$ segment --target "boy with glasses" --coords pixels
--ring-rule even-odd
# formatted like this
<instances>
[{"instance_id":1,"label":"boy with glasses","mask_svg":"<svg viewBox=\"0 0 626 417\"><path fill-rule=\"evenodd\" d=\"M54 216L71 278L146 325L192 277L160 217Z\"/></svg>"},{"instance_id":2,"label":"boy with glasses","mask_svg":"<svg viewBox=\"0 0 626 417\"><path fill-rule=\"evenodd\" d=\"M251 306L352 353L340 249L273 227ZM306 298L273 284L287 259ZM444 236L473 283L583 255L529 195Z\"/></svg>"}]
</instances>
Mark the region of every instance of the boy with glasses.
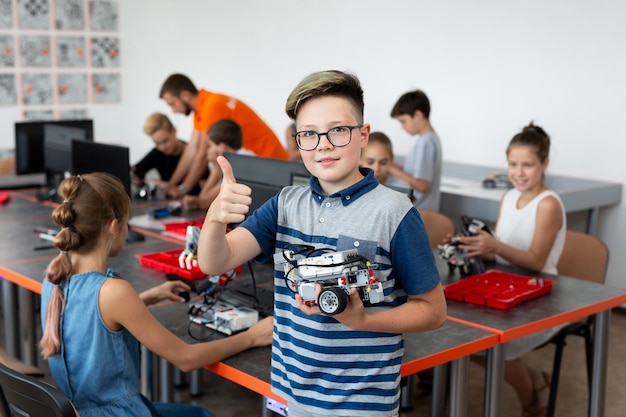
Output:
<instances>
[{"instance_id":1,"label":"boy with glasses","mask_svg":"<svg viewBox=\"0 0 626 417\"><path fill-rule=\"evenodd\" d=\"M379 185L370 169L359 169L360 152L368 143L370 125L363 121L363 91L355 75L337 71L321 71L305 77L291 93L286 104L286 114L296 122L296 139L304 164L313 176L308 186L288 186L244 221L251 199L250 187L238 183L226 158L217 158L224 175L220 192L207 213L199 243L199 264L209 275L222 272L253 258L262 261L275 255L280 259L290 247L329 253L351 249L377 266L373 274L382 283L384 295L383 301L372 305L363 302L358 290L351 289L345 310L335 315L323 315L316 303L303 303L302 297L288 285L283 267L275 265L275 320L271 375L273 391L288 401L289 416L398 416L400 390L400 368L403 352L403 333L431 330L443 325L446 314L446 305L438 273L425 229L417 211L404 195ZM226 235L225 230L228 224L242 222L240 226Z\"/></svg>"}]
</instances>

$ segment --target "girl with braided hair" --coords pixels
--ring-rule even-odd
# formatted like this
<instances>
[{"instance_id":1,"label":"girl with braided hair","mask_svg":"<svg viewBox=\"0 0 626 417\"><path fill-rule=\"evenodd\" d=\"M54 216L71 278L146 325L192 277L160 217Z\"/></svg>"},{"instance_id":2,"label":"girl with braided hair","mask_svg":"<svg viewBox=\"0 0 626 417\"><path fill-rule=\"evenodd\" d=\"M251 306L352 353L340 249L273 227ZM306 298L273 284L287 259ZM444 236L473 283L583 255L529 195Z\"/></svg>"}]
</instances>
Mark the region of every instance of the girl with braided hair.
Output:
<instances>
[{"instance_id":1,"label":"girl with braided hair","mask_svg":"<svg viewBox=\"0 0 626 417\"><path fill-rule=\"evenodd\" d=\"M221 360L246 349L271 343L273 322L271 317L266 319L246 331L222 340L188 345L166 329L151 315L146 306L167 299L180 302L185 301L178 293L190 289L183 282L169 281L138 294L128 282L114 276L107 266L107 259L119 254L125 242L131 210L130 201L118 179L104 172L66 178L57 189L63 201L53 212L52 218L61 228L53 243L61 252L49 264L43 285L41 314L44 332L40 343L43 355L48 360L53 378L58 388L68 396L82 417L110 417L143 416L147 417L184 416L211 417L210 413L199 407L182 404L153 403L139 393L139 341L156 354L165 358L183 371L189 371Z\"/></svg>"}]
</instances>

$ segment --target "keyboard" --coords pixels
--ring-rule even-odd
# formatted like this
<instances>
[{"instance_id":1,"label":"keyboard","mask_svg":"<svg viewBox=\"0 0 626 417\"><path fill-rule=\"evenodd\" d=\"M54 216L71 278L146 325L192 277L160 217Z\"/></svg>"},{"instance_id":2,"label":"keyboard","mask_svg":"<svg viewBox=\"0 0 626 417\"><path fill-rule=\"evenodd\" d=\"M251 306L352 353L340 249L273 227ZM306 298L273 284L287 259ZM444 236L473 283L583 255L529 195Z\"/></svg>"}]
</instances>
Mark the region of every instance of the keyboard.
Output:
<instances>
[{"instance_id":1,"label":"keyboard","mask_svg":"<svg viewBox=\"0 0 626 417\"><path fill-rule=\"evenodd\" d=\"M274 297L273 288L254 286L252 282L231 283L227 286L225 291L220 295L220 299L237 306L253 308L258 311L261 316L265 317L273 315L274 303Z\"/></svg>"}]
</instances>

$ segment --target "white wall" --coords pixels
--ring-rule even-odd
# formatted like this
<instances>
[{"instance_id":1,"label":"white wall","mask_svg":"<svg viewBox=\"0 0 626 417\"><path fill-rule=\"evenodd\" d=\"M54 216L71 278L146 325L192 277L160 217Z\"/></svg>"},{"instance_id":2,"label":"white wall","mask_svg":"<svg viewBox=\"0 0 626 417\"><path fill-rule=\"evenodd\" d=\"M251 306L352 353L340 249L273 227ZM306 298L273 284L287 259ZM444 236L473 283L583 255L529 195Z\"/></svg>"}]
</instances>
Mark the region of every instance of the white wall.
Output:
<instances>
[{"instance_id":1,"label":"white wall","mask_svg":"<svg viewBox=\"0 0 626 417\"><path fill-rule=\"evenodd\" d=\"M351 70L360 77L365 91L366 120L392 137L397 155L405 153L412 141L388 115L397 97L410 89L421 88L429 95L433 108L431 120L442 139L445 160L504 166L504 149L512 135L531 120L544 127L553 138L550 173L619 182L626 178L626 140L622 121L626 108L626 3L619 0L584 1L580 0L471 1L455 0L432 1L416 0L377 1L369 0L120 0L123 104L92 106L97 141L129 144L134 161L152 145L140 130L146 115L155 110L170 112L158 96L161 83L171 72L182 72L190 76L197 86L233 95L246 101L282 136L288 121L283 109L287 94L304 75L319 69ZM608 282L626 289L626 260L618 255L626 227L626 204L602 210L599 235L612 249ZM12 123L20 114L15 108L0 108L0 148L12 147ZM172 117L183 137L189 136L191 120L178 115Z\"/></svg>"}]
</instances>

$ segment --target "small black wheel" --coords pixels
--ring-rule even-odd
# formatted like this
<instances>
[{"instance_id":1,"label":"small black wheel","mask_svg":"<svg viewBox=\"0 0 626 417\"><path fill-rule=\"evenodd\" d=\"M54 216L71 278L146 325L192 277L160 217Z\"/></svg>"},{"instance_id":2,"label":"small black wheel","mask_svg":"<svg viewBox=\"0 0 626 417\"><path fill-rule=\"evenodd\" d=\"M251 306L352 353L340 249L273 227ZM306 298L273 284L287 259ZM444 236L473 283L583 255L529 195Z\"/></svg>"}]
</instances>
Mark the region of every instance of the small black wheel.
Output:
<instances>
[{"instance_id":1,"label":"small black wheel","mask_svg":"<svg viewBox=\"0 0 626 417\"><path fill-rule=\"evenodd\" d=\"M318 297L318 304L322 312L326 314L331 315L338 314L344 311L347 305L347 295L343 289L336 287L331 287L322 290Z\"/></svg>"}]
</instances>

